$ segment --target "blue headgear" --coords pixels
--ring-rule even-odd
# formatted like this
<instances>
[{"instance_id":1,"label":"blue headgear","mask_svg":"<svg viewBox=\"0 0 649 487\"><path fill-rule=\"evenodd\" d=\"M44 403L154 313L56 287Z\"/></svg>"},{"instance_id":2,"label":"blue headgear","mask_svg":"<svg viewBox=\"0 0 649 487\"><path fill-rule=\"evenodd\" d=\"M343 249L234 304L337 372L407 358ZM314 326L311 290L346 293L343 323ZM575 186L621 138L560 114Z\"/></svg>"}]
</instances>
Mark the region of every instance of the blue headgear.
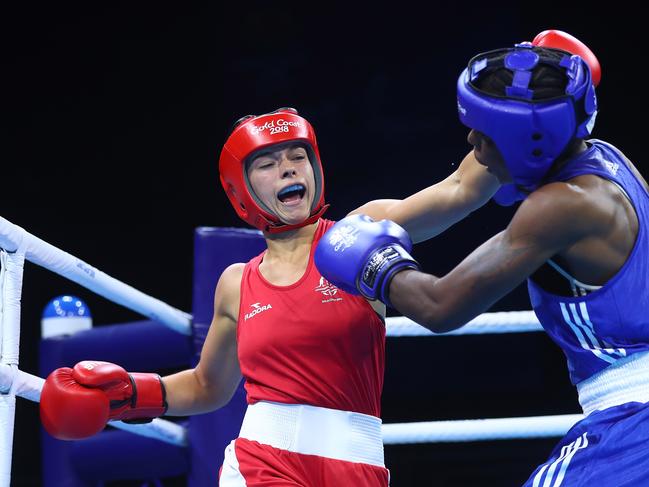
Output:
<instances>
[{"instance_id":1,"label":"blue headgear","mask_svg":"<svg viewBox=\"0 0 649 487\"><path fill-rule=\"evenodd\" d=\"M511 204L517 200L524 199L528 193L537 188L552 165L574 138L584 138L591 134L597 113L597 102L589 65L580 57L558 49L536 48L530 43L521 43L512 48L495 50L479 54L470 60L468 67L460 74L457 85L457 98L459 117L463 124L488 136L500 151L514 182L512 186L506 184L496 196L496 200L503 204ZM549 99L533 100L534 91L529 86L534 68L541 63L563 69L568 79L565 95ZM503 67L513 71L513 79L504 96L489 94L479 89L474 83L487 67Z\"/></svg>"}]
</instances>

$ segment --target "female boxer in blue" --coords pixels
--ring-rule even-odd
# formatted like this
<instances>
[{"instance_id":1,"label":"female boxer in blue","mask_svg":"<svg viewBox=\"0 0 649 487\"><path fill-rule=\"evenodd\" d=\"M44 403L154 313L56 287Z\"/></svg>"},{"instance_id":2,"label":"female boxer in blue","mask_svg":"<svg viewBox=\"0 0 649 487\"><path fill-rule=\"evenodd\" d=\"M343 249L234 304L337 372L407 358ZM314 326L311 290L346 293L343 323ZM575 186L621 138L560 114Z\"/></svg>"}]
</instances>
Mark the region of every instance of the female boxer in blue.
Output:
<instances>
[{"instance_id":1,"label":"female boxer in blue","mask_svg":"<svg viewBox=\"0 0 649 487\"><path fill-rule=\"evenodd\" d=\"M569 431L544 463L530 477L525 486L649 486L649 291L646 282L649 271L649 196L647 184L629 160L615 146L589 137L597 114L593 56L578 40L557 31L543 33L535 42L477 55L458 79L458 110L461 121L471 129L468 138L473 150L453 177L400 202L376 201L337 223L322 237L316 252L316 264L324 277L341 288L378 299L435 332L446 332L462 326L527 279L532 306L546 332L563 350L586 417ZM390 221L372 221L388 217L408 229L418 227L411 237L418 241L446 228L493 196L502 203L522 202L506 229L481 245L447 275L440 278L420 271L411 255L408 233Z\"/></svg>"}]
</instances>

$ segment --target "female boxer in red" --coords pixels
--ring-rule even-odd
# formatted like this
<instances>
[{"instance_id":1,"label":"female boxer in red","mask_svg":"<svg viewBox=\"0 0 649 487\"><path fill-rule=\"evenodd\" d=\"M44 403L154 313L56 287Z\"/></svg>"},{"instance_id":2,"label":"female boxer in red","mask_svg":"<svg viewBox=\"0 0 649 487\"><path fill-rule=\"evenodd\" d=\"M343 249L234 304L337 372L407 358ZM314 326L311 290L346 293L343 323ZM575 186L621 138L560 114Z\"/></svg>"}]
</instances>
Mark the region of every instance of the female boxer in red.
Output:
<instances>
[{"instance_id":1,"label":"female boxer in red","mask_svg":"<svg viewBox=\"0 0 649 487\"><path fill-rule=\"evenodd\" d=\"M228 446L220 476L220 486L288 485L309 487L346 485L363 486L387 486L389 475L384 465L380 415L380 398L383 384L385 339L384 306L344 292L329 284L318 272L313 262L313 251L319 239L333 223L320 217L325 212L323 172L313 127L293 109L280 109L273 113L243 118L235 127L223 148L219 165L222 184L240 218L263 231L268 249L247 263L234 264L223 272L216 287L213 319L197 367L160 379L156 374L129 374L116 364L83 361L72 368L58 369L48 377L41 399L41 416L45 428L56 437L69 439L87 437L103 429L106 421L168 415L191 415L214 410L228 403L243 375L248 406L239 436Z\"/></svg>"}]
</instances>

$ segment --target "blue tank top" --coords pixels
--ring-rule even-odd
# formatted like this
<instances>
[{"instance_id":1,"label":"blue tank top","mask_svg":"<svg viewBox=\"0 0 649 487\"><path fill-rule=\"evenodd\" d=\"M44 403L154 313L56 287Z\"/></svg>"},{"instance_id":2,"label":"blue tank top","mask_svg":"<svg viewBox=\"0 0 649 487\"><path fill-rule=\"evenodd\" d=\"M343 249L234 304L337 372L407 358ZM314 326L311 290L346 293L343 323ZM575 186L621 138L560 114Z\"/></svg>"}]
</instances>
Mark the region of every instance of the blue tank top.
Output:
<instances>
[{"instance_id":1,"label":"blue tank top","mask_svg":"<svg viewBox=\"0 0 649 487\"><path fill-rule=\"evenodd\" d=\"M566 356L571 380L574 385L588 378L624 357L649 350L649 288L646 283L649 276L649 236L645 227L649 219L649 194L627 165L623 156L615 147L602 141L594 139L589 141L590 147L549 178L547 182L565 181L580 175L593 174L614 182L626 192L635 210L638 221L638 232L633 249L621 269L599 289L583 296L569 297L552 294L544 290L532 280L528 278L528 288L532 306L545 331L561 348Z\"/></svg>"}]
</instances>

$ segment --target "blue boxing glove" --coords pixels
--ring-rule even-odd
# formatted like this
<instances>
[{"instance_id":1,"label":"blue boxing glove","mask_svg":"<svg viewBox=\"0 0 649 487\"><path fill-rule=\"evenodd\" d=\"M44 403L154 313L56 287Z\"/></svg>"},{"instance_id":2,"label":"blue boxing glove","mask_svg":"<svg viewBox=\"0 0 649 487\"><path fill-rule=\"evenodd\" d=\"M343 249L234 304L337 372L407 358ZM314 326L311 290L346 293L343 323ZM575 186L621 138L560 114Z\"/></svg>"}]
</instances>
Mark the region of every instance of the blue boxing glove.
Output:
<instances>
[{"instance_id":1,"label":"blue boxing glove","mask_svg":"<svg viewBox=\"0 0 649 487\"><path fill-rule=\"evenodd\" d=\"M331 283L351 294L360 294L371 300L380 299L385 305L390 305L388 297L389 284L396 273L409 268L419 270L419 264L411 257L412 241L404 229L390 220L373 221L369 216L357 214L345 218L339 221L326 232L320 240L315 251L314 261L321 274Z\"/></svg>"}]
</instances>

